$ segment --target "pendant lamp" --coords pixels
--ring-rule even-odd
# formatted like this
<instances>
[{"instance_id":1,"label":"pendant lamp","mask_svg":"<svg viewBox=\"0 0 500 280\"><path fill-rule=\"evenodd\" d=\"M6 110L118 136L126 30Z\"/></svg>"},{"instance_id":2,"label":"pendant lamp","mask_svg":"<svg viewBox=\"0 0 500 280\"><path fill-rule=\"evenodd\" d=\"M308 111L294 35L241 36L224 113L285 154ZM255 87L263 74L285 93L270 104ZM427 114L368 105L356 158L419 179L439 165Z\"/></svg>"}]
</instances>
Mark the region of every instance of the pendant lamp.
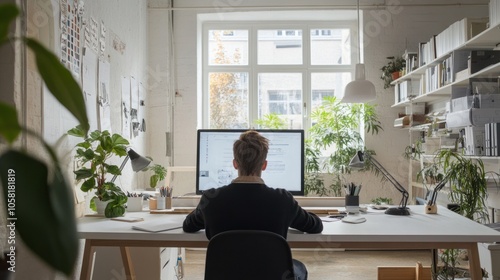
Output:
<instances>
[{"instance_id":1,"label":"pendant lamp","mask_svg":"<svg viewBox=\"0 0 500 280\"><path fill-rule=\"evenodd\" d=\"M343 103L363 103L377 99L376 98L376 94L375 87L372 82L366 80L365 75L365 65L361 63L361 43L360 16L359 0L357 2L357 9L358 43L358 63L355 68L355 79L349 83L347 85L344 92L344 96L341 101Z\"/></svg>"}]
</instances>

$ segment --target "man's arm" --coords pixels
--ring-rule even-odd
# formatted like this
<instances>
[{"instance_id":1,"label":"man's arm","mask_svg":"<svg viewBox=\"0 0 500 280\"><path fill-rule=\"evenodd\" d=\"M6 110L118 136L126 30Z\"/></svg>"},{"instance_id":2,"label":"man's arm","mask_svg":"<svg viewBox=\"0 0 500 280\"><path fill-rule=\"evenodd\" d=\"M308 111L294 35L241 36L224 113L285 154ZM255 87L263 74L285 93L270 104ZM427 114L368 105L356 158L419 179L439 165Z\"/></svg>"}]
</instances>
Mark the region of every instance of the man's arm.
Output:
<instances>
[{"instance_id":1,"label":"man's arm","mask_svg":"<svg viewBox=\"0 0 500 280\"><path fill-rule=\"evenodd\" d=\"M294 198L292 207L294 216L292 218L292 222L290 226L291 227L304 232L311 233L321 233L323 229L323 224L320 218L316 215L312 213L308 212L298 205L298 203Z\"/></svg>"},{"instance_id":2,"label":"man's arm","mask_svg":"<svg viewBox=\"0 0 500 280\"><path fill-rule=\"evenodd\" d=\"M200 203L193 212L190 213L185 219L183 223L183 231L193 233L191 232L196 232L200 230L205 228L205 224L202 211L200 205L202 205L201 200L200 198Z\"/></svg>"}]
</instances>

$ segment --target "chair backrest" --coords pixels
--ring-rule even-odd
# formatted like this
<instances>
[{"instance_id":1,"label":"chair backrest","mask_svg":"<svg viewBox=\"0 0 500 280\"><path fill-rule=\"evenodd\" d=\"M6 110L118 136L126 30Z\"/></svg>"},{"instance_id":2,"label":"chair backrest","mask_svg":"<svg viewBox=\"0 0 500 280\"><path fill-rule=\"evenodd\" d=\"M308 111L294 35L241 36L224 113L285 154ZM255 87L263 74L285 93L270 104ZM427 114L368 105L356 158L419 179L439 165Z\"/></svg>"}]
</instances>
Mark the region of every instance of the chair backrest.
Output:
<instances>
[{"instance_id":1,"label":"chair backrest","mask_svg":"<svg viewBox=\"0 0 500 280\"><path fill-rule=\"evenodd\" d=\"M293 265L291 251L287 242L282 236L272 232L255 230L233 230L219 233L210 240L207 250L205 272L205 280L218 280L233 279L244 280L248 279L271 280L294 280Z\"/></svg>"}]
</instances>

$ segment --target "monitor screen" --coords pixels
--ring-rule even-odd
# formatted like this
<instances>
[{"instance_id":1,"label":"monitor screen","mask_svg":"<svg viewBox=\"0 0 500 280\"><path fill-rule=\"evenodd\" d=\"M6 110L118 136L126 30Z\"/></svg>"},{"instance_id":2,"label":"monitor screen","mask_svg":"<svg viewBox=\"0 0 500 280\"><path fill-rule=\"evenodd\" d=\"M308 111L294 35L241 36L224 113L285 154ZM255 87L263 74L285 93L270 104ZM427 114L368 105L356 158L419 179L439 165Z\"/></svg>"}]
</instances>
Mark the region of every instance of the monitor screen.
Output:
<instances>
[{"instance_id":1,"label":"monitor screen","mask_svg":"<svg viewBox=\"0 0 500 280\"><path fill-rule=\"evenodd\" d=\"M290 192L295 195L304 195L304 130L256 130L269 140L269 149L267 157L267 168L263 171L261 176L268 187L275 188L281 188ZM233 166L233 144L245 130L232 130L203 129L198 130L197 139L196 193L200 194L207 189L220 187L232 183L230 182L238 176L237 171Z\"/></svg>"}]
</instances>

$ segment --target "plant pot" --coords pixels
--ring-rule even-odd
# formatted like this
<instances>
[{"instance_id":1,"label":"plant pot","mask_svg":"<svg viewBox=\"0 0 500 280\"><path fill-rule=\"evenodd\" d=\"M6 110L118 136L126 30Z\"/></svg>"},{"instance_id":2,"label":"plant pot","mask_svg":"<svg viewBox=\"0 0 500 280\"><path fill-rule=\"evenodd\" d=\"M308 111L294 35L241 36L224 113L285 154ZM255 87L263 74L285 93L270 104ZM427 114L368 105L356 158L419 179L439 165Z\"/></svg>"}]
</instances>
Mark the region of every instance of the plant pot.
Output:
<instances>
[{"instance_id":1,"label":"plant pot","mask_svg":"<svg viewBox=\"0 0 500 280\"><path fill-rule=\"evenodd\" d=\"M395 80L399 78L400 76L400 72L398 71L399 72L394 72L391 74L392 78L392 80Z\"/></svg>"},{"instance_id":2,"label":"plant pot","mask_svg":"<svg viewBox=\"0 0 500 280\"><path fill-rule=\"evenodd\" d=\"M98 199L95 199L96 211L97 209L97 214L102 215L104 215L107 204L111 201L110 200L106 201L102 201Z\"/></svg>"}]
</instances>

